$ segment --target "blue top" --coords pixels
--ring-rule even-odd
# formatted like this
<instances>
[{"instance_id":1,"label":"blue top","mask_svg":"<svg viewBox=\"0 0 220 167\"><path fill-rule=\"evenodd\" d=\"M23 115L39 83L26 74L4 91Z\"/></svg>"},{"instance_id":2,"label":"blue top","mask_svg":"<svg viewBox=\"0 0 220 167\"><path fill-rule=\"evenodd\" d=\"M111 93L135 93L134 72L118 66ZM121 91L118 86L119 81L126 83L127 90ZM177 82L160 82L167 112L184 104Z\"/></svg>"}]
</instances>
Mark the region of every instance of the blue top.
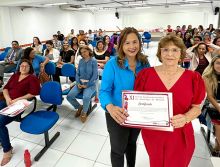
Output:
<instances>
[{"instance_id":1,"label":"blue top","mask_svg":"<svg viewBox=\"0 0 220 167\"><path fill-rule=\"evenodd\" d=\"M135 77L134 73L129 67L128 60L125 60L124 67L124 68L119 67L117 63L117 57L115 57L110 60L107 63L104 68L101 85L99 99L100 97L100 101L102 108L106 110L106 106L109 104L112 104L116 106L122 107L122 90L132 90L134 89L134 85ZM137 75L143 68L150 67L150 64L143 65L139 62L137 62L136 67L136 73Z\"/></svg>"},{"instance_id":2,"label":"blue top","mask_svg":"<svg viewBox=\"0 0 220 167\"><path fill-rule=\"evenodd\" d=\"M98 67L96 59L92 57L93 58L91 58L87 61L86 61L83 59L82 58L79 62L78 68L76 74L76 83L79 84L83 84L87 86L87 87L94 86L98 77ZM86 80L88 80L88 82L82 82L81 79Z\"/></svg>"},{"instance_id":3,"label":"blue top","mask_svg":"<svg viewBox=\"0 0 220 167\"><path fill-rule=\"evenodd\" d=\"M38 76L40 71L40 64L44 62L46 58L44 56L36 55L35 56L35 57L32 62L32 64L34 71L35 75ZM22 60L19 60L19 62L16 68L16 72L19 68L20 62Z\"/></svg>"}]
</instances>

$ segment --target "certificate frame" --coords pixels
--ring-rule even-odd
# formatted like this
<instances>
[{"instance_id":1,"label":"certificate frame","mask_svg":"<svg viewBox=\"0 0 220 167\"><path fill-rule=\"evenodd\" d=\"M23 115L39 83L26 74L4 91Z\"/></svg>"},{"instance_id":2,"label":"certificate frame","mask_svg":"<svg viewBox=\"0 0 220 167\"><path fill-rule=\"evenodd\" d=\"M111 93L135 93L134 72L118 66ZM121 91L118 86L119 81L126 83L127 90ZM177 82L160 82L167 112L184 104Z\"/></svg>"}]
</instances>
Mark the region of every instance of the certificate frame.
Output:
<instances>
[{"instance_id":1,"label":"certificate frame","mask_svg":"<svg viewBox=\"0 0 220 167\"><path fill-rule=\"evenodd\" d=\"M173 103L172 92L158 92L136 91L122 91L122 108L126 111L124 112L128 112L129 116L125 122L124 121L123 126L126 126L136 128L155 130L168 131L173 131L173 127L170 121L170 118L173 117ZM161 117L164 119L159 120L160 118Z\"/></svg>"}]
</instances>

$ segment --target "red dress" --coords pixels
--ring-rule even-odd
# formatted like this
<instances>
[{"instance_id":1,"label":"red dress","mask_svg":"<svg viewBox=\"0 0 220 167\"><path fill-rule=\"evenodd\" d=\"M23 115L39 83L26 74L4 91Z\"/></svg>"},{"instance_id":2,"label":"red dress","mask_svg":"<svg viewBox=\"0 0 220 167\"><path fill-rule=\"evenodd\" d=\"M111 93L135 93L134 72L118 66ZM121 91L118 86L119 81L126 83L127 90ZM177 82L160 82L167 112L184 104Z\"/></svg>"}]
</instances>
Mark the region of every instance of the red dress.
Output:
<instances>
[{"instance_id":1,"label":"red dress","mask_svg":"<svg viewBox=\"0 0 220 167\"><path fill-rule=\"evenodd\" d=\"M187 167L189 164L193 154L195 148L194 133L193 128L191 123L187 123L184 127L175 129L173 132L158 131L154 130L142 129L142 135L144 142L146 148L149 155L151 167ZM138 75L135 82L135 86L134 90L143 91L168 92L173 92L173 109L174 115L187 113L193 104L200 104L205 97L205 89L204 82L199 73L193 71L185 70L175 84L168 90L162 82L154 68L153 67L142 70Z\"/></svg>"}]
</instances>

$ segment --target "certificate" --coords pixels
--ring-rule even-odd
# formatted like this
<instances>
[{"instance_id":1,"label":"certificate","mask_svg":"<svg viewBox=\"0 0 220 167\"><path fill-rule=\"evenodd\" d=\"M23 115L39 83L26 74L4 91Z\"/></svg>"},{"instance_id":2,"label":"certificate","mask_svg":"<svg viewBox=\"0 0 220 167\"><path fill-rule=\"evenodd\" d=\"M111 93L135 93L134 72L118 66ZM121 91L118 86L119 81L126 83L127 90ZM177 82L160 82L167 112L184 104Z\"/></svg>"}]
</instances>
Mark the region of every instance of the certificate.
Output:
<instances>
[{"instance_id":1,"label":"certificate","mask_svg":"<svg viewBox=\"0 0 220 167\"><path fill-rule=\"evenodd\" d=\"M126 121L122 124L125 126L155 130L169 131L173 131L173 127L171 124L170 119L173 115L173 110L172 93L168 92L151 92L129 91L123 91L122 94L122 105L125 110L129 115Z\"/></svg>"}]
</instances>

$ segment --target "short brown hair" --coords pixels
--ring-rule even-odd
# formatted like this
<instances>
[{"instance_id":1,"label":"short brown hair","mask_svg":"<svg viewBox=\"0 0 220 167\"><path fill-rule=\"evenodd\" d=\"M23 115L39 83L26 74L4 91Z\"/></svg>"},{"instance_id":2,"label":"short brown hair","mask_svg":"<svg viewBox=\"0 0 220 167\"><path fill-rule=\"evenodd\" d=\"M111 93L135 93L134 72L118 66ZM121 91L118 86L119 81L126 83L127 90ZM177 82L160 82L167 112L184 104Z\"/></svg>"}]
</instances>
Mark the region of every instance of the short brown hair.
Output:
<instances>
[{"instance_id":1,"label":"short brown hair","mask_svg":"<svg viewBox=\"0 0 220 167\"><path fill-rule=\"evenodd\" d=\"M93 55L93 51L88 47L90 46L85 45L83 47L82 45L79 49L80 56L81 54L81 50L83 49L85 49L90 52L89 53L90 57L94 56Z\"/></svg>"},{"instance_id":2,"label":"short brown hair","mask_svg":"<svg viewBox=\"0 0 220 167\"><path fill-rule=\"evenodd\" d=\"M26 62L30 67L30 69L28 73L31 74L35 73L34 72L34 70L31 62L27 59L22 59L19 65L19 66L18 72L20 72L20 65L24 62Z\"/></svg>"},{"instance_id":3,"label":"short brown hair","mask_svg":"<svg viewBox=\"0 0 220 167\"><path fill-rule=\"evenodd\" d=\"M156 56L157 56L160 62L162 62L161 59L161 48L163 48L169 44L172 43L176 46L181 49L181 54L180 59L181 61L179 62L183 62L184 57L185 59L186 53L186 48L185 44L184 44L182 39L176 36L172 35L168 35L164 37L159 41L158 48Z\"/></svg>"},{"instance_id":4,"label":"short brown hair","mask_svg":"<svg viewBox=\"0 0 220 167\"><path fill-rule=\"evenodd\" d=\"M125 59L125 55L123 49L123 44L125 43L126 39L129 34L133 33L137 36L139 43L139 48L140 48L136 56L136 59L142 63L140 64L146 64L148 63L147 56L142 53L142 44L141 37L137 30L135 28L131 27L127 27L123 29L120 34L120 38L119 39L117 53L118 51L118 57L117 61L118 65L122 68L124 65Z\"/></svg>"}]
</instances>

